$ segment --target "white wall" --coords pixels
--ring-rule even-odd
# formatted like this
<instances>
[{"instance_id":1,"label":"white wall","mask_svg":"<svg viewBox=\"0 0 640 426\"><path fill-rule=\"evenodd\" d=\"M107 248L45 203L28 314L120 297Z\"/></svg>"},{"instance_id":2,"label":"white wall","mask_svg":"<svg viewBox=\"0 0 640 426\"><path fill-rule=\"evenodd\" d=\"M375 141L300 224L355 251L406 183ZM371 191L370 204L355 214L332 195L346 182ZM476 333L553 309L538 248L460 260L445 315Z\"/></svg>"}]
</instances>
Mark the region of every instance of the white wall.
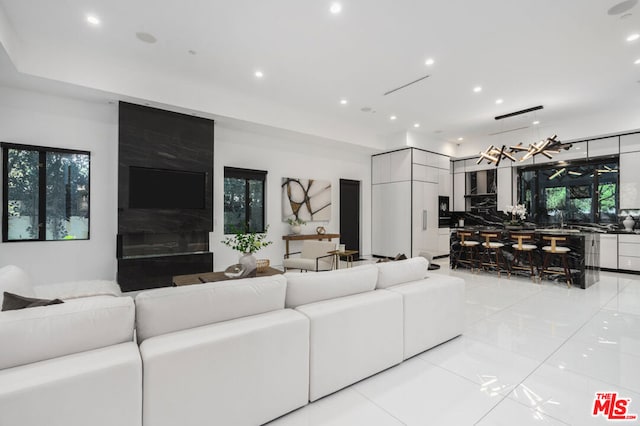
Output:
<instances>
[{"instance_id":1,"label":"white wall","mask_svg":"<svg viewBox=\"0 0 640 426\"><path fill-rule=\"evenodd\" d=\"M0 141L25 144L91 151L91 178L90 207L91 211L90 240L79 241L23 242L0 243L0 266L15 264L28 271L34 283L45 283L83 279L115 279L116 270L117 196L117 106L77 100L0 86Z\"/></svg>"},{"instance_id":2,"label":"white wall","mask_svg":"<svg viewBox=\"0 0 640 426\"><path fill-rule=\"evenodd\" d=\"M362 254L367 255L371 253L371 152L355 147L335 143L329 140L291 133L275 134L266 129L262 132L256 125L249 125L243 128L236 125L228 126L223 122L217 122L215 132L214 177L214 223L215 229L210 238L211 249L214 253L215 270L221 270L238 261L238 253L219 242L223 239L223 171L225 166L263 170L268 171L266 189L266 223L270 225L268 239L274 243L257 253L256 258L269 258L272 265L281 265L286 246L281 236L290 233L288 224L282 221L281 181L283 177L313 178L332 181L332 212L330 221L309 223L303 227L303 233L315 233L316 226L324 226L328 233L339 233L339 182L341 178L361 181L361 246ZM291 251L299 251L301 242L291 242Z\"/></svg>"}]
</instances>

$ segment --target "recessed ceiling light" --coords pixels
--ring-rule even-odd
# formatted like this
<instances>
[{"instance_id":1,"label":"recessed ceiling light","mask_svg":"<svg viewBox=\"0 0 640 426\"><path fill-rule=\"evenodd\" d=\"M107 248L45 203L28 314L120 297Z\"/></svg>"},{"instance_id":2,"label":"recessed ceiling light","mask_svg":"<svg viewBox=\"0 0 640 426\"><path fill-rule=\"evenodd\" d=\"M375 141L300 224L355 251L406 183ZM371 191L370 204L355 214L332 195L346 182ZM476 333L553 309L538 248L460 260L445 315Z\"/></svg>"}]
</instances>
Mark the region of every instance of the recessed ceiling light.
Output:
<instances>
[{"instance_id":1,"label":"recessed ceiling light","mask_svg":"<svg viewBox=\"0 0 640 426\"><path fill-rule=\"evenodd\" d=\"M339 14L342 10L342 6L340 3L336 2L335 2L331 4L330 8L330 12L333 14Z\"/></svg>"},{"instance_id":2,"label":"recessed ceiling light","mask_svg":"<svg viewBox=\"0 0 640 426\"><path fill-rule=\"evenodd\" d=\"M419 128L420 127L420 123L416 123L412 126L415 128Z\"/></svg>"},{"instance_id":3,"label":"recessed ceiling light","mask_svg":"<svg viewBox=\"0 0 640 426\"><path fill-rule=\"evenodd\" d=\"M429 58L425 61L425 65L430 66L434 64L435 63L434 59L430 58Z\"/></svg>"},{"instance_id":4,"label":"recessed ceiling light","mask_svg":"<svg viewBox=\"0 0 640 426\"><path fill-rule=\"evenodd\" d=\"M347 105L348 102L347 99L341 99L340 102L341 105Z\"/></svg>"},{"instance_id":5,"label":"recessed ceiling light","mask_svg":"<svg viewBox=\"0 0 640 426\"><path fill-rule=\"evenodd\" d=\"M465 139L462 137L457 138L458 141L462 141Z\"/></svg>"},{"instance_id":6,"label":"recessed ceiling light","mask_svg":"<svg viewBox=\"0 0 640 426\"><path fill-rule=\"evenodd\" d=\"M639 39L640 38L640 34L636 33L629 35L626 40L629 42L631 42Z\"/></svg>"},{"instance_id":7,"label":"recessed ceiling light","mask_svg":"<svg viewBox=\"0 0 640 426\"><path fill-rule=\"evenodd\" d=\"M136 36L140 41L151 44L156 43L157 40L156 37L149 33L143 32L138 32L137 31Z\"/></svg>"},{"instance_id":8,"label":"recessed ceiling light","mask_svg":"<svg viewBox=\"0 0 640 426\"><path fill-rule=\"evenodd\" d=\"M93 15L87 15L86 19L88 23L96 26L100 24L101 21L100 20L97 16Z\"/></svg>"},{"instance_id":9,"label":"recessed ceiling light","mask_svg":"<svg viewBox=\"0 0 640 426\"><path fill-rule=\"evenodd\" d=\"M391 115L390 117L390 121L391 119L392 121L397 119L397 116L393 115Z\"/></svg>"},{"instance_id":10,"label":"recessed ceiling light","mask_svg":"<svg viewBox=\"0 0 640 426\"><path fill-rule=\"evenodd\" d=\"M635 66L636 65L640 64L640 57L638 60L637 58L634 62Z\"/></svg>"},{"instance_id":11,"label":"recessed ceiling light","mask_svg":"<svg viewBox=\"0 0 640 426\"><path fill-rule=\"evenodd\" d=\"M537 125L541 122L537 120L535 121L533 121L532 123L533 125Z\"/></svg>"},{"instance_id":12,"label":"recessed ceiling light","mask_svg":"<svg viewBox=\"0 0 640 426\"><path fill-rule=\"evenodd\" d=\"M482 87L481 86L477 86L473 88L473 91L476 93L478 93L482 91Z\"/></svg>"},{"instance_id":13,"label":"recessed ceiling light","mask_svg":"<svg viewBox=\"0 0 640 426\"><path fill-rule=\"evenodd\" d=\"M256 78L263 78L264 75L262 71L258 70L254 72L254 74Z\"/></svg>"},{"instance_id":14,"label":"recessed ceiling light","mask_svg":"<svg viewBox=\"0 0 640 426\"><path fill-rule=\"evenodd\" d=\"M498 104L498 105L503 103L504 102L503 99L498 99L494 102L497 104Z\"/></svg>"}]
</instances>

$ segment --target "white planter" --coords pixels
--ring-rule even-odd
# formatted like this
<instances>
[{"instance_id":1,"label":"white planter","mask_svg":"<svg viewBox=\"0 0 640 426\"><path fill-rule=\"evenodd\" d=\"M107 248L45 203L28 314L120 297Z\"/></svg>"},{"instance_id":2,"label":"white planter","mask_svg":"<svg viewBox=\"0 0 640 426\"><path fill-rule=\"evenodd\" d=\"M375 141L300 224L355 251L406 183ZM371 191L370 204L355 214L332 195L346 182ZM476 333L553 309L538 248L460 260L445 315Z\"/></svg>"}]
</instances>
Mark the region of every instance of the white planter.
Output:
<instances>
[{"instance_id":1,"label":"white planter","mask_svg":"<svg viewBox=\"0 0 640 426\"><path fill-rule=\"evenodd\" d=\"M239 264L243 265L246 270L242 277L252 277L256 276L257 270L257 261L255 257L254 257L252 253L245 253L239 257Z\"/></svg>"},{"instance_id":2,"label":"white planter","mask_svg":"<svg viewBox=\"0 0 640 426\"><path fill-rule=\"evenodd\" d=\"M625 228L625 230L630 232L633 231L634 226L635 224L635 220L629 215L623 220L623 224Z\"/></svg>"},{"instance_id":3,"label":"white planter","mask_svg":"<svg viewBox=\"0 0 640 426\"><path fill-rule=\"evenodd\" d=\"M301 225L290 225L291 233L294 234L300 234L301 232Z\"/></svg>"}]
</instances>

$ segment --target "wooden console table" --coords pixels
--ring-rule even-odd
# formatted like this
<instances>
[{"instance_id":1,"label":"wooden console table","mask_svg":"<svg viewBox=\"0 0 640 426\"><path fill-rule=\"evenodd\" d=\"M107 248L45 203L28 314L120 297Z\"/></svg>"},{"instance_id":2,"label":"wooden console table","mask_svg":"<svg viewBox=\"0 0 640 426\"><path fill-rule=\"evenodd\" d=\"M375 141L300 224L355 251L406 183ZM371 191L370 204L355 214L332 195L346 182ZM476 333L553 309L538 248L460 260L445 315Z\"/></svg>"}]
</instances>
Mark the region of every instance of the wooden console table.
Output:
<instances>
[{"instance_id":1,"label":"wooden console table","mask_svg":"<svg viewBox=\"0 0 640 426\"><path fill-rule=\"evenodd\" d=\"M289 254L289 241L306 240L318 240L320 241L325 240L329 241L334 238L340 238L340 234L288 234L290 235L285 235L281 238L286 241L286 256L290 255Z\"/></svg>"},{"instance_id":2,"label":"wooden console table","mask_svg":"<svg viewBox=\"0 0 640 426\"><path fill-rule=\"evenodd\" d=\"M206 272L204 273L174 276L173 279L173 286L179 286L197 284L220 281L231 280L231 278L226 277L223 272ZM263 272L257 272L256 277L270 276L279 274L283 274L283 271L270 267Z\"/></svg>"}]
</instances>

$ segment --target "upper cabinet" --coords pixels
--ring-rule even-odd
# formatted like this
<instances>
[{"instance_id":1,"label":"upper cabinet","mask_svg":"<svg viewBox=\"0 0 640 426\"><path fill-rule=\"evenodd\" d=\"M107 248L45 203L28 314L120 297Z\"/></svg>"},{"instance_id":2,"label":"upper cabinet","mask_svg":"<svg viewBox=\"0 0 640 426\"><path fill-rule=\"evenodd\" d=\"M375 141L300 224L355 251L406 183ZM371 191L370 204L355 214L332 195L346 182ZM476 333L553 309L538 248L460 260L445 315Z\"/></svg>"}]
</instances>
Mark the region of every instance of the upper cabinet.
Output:
<instances>
[{"instance_id":1,"label":"upper cabinet","mask_svg":"<svg viewBox=\"0 0 640 426\"><path fill-rule=\"evenodd\" d=\"M620 152L622 153L640 151L640 133L636 133L634 134L624 135L620 136Z\"/></svg>"},{"instance_id":2,"label":"upper cabinet","mask_svg":"<svg viewBox=\"0 0 640 426\"><path fill-rule=\"evenodd\" d=\"M620 178L619 185L620 209L636 209L640 208L640 151L636 152L622 153L621 152L619 162Z\"/></svg>"},{"instance_id":3,"label":"upper cabinet","mask_svg":"<svg viewBox=\"0 0 640 426\"><path fill-rule=\"evenodd\" d=\"M372 157L372 184L378 184L395 182L408 181L411 179L411 148L398 151L377 155Z\"/></svg>"},{"instance_id":4,"label":"upper cabinet","mask_svg":"<svg viewBox=\"0 0 640 426\"><path fill-rule=\"evenodd\" d=\"M581 159L586 159L588 154L587 142L579 142L577 143L573 143L571 148L568 150L562 150L557 154L553 154L551 159L548 158L541 154L536 155L534 158L534 165L542 164L554 162Z\"/></svg>"},{"instance_id":5,"label":"upper cabinet","mask_svg":"<svg viewBox=\"0 0 640 426\"><path fill-rule=\"evenodd\" d=\"M619 142L620 138L616 136L612 137L588 141L588 156L592 158L611 155L617 155L619 152Z\"/></svg>"}]
</instances>

